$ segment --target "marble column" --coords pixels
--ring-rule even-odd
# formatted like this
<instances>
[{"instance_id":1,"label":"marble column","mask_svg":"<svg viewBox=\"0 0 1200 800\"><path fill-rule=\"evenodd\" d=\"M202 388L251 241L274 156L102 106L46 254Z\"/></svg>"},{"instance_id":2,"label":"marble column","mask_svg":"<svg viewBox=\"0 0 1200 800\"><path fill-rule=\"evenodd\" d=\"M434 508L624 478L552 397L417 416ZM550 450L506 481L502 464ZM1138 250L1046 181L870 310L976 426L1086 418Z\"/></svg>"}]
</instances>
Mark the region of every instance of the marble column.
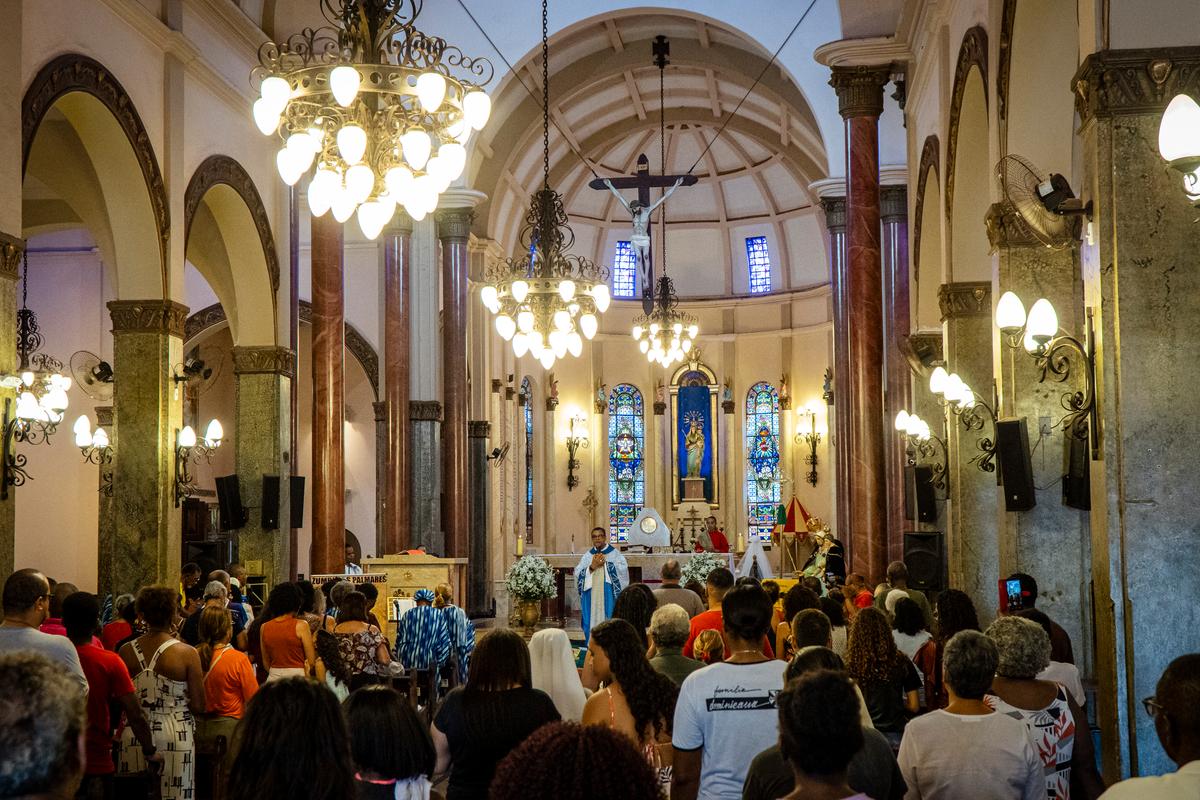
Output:
<instances>
[{"instance_id":1,"label":"marble column","mask_svg":"<svg viewBox=\"0 0 1200 800\"><path fill-rule=\"evenodd\" d=\"M25 248L25 240L0 232L0 330L16 331L16 285ZM10 491L7 500L0 500L0 575L8 576L15 568L15 493ZM0 373L11 373L17 368L16 343L15 335L0 336ZM0 389L0 398L15 398L15 393L6 389Z\"/></svg>"},{"instance_id":2,"label":"marble column","mask_svg":"<svg viewBox=\"0 0 1200 800\"><path fill-rule=\"evenodd\" d=\"M848 334L846 322L847 276L845 248L846 201L844 196L827 196L820 199L825 216L826 229L828 233L834 345L833 350L833 406L830 427L833 436L827 451L833 456L835 481L835 528L844 536L849 536L849 502L850 464L848 444L850 440L849 429L850 424L848 378L849 369Z\"/></svg>"},{"instance_id":3,"label":"marble column","mask_svg":"<svg viewBox=\"0 0 1200 800\"><path fill-rule=\"evenodd\" d=\"M986 625L996 604L997 582L999 578L996 507L1003 499L997 489L998 472L984 472L974 461L981 455L980 440L995 437L990 421L985 423L981 430L966 430L958 417L950 413L948 418L949 496L945 548L950 586L961 589L971 596L979 613L981 623ZM946 370L958 373L983 401L993 407L992 304L990 283L961 282L942 285L939 289L939 303L944 329Z\"/></svg>"},{"instance_id":4,"label":"marble column","mask_svg":"<svg viewBox=\"0 0 1200 800\"><path fill-rule=\"evenodd\" d=\"M884 336L886 387L886 422L894 419L901 409L912 409L912 389L911 370L903 349L911 330L910 279L908 241L907 187L903 185L882 186L880 193L881 202L884 317ZM906 461L904 444L888 425L885 429L887 468L887 529L888 561L903 560L903 534L906 527L904 516L904 468Z\"/></svg>"},{"instance_id":5,"label":"marble column","mask_svg":"<svg viewBox=\"0 0 1200 800\"><path fill-rule=\"evenodd\" d=\"M382 237L384 284L384 369L385 437L383 450L385 467L382 497L382 535L379 553L397 553L410 548L410 494L407 488L411 481L409 421L411 351L410 346L410 264L412 221L406 212L400 211L392 219Z\"/></svg>"},{"instance_id":6,"label":"marble column","mask_svg":"<svg viewBox=\"0 0 1200 800\"><path fill-rule=\"evenodd\" d=\"M846 396L850 415L848 456L850 461L848 519L850 568L875 580L883 577L887 555L887 508L883 368L884 364L880 222L878 120L883 108L883 87L890 78L890 66L864 67L832 67L831 84L838 94L839 110L846 122L847 160L847 268L846 315L848 374L838 392Z\"/></svg>"},{"instance_id":7,"label":"marble column","mask_svg":"<svg viewBox=\"0 0 1200 800\"><path fill-rule=\"evenodd\" d=\"M144 585L175 582L181 562L181 515L175 507L174 451L177 432L182 426L182 403L176 397L172 368L183 360L182 343L187 307L169 300L117 300L107 303L112 322L114 382L114 428L121 445L114 458L114 514L111 585L117 592L135 592Z\"/></svg>"},{"instance_id":8,"label":"marble column","mask_svg":"<svg viewBox=\"0 0 1200 800\"><path fill-rule=\"evenodd\" d=\"M113 584L114 526L115 522L113 496L114 467L110 457L110 462L98 464L98 518L97 522L98 542L97 569L97 593L101 598L110 593L116 596ZM108 435L110 448L114 454L117 446L113 406L94 406L96 428L104 428Z\"/></svg>"},{"instance_id":9,"label":"marble column","mask_svg":"<svg viewBox=\"0 0 1200 800\"><path fill-rule=\"evenodd\" d=\"M312 482L313 533L310 570L315 574L343 571L345 555L344 430L344 319L343 228L330 214L311 218L312 358L313 400L312 423Z\"/></svg>"},{"instance_id":10,"label":"marble column","mask_svg":"<svg viewBox=\"0 0 1200 800\"><path fill-rule=\"evenodd\" d=\"M419 401L410 401L409 410L412 438L411 509L411 534L410 543L412 547L424 546L429 553L446 554L446 549L441 517L441 438L442 404L434 400Z\"/></svg>"},{"instance_id":11,"label":"marble column","mask_svg":"<svg viewBox=\"0 0 1200 800\"><path fill-rule=\"evenodd\" d=\"M1156 774L1176 769L1156 740L1154 721L1142 711L1139 699L1153 694L1159 676L1172 658L1195 649L1200 608L1185 600L1200 593L1196 543L1196 498L1200 492L1194 445L1200 438L1200 417L1195 413L1200 345L1200 272L1195 268L1200 239L1197 211L1185 195L1181 174L1164 164L1156 148L1163 109L1177 92L1200 97L1200 46L1095 52L1087 57L1074 79L1084 175L1078 193L1095 201L1092 243L1085 240L1081 251L1085 301L1094 314L1098 414L1093 430L1098 446L1092 455L1090 529L1096 663L1104 772L1111 781L1128 774ZM1072 356L1072 373L1087 368Z\"/></svg>"},{"instance_id":12,"label":"marble column","mask_svg":"<svg viewBox=\"0 0 1200 800\"><path fill-rule=\"evenodd\" d=\"M437 213L438 235L442 248L442 361L443 391L442 460L443 522L447 557L466 557L469 549L469 531L470 519L467 465L468 380L466 358L468 278L468 242L473 213L469 208L448 208Z\"/></svg>"},{"instance_id":13,"label":"marble column","mask_svg":"<svg viewBox=\"0 0 1200 800\"><path fill-rule=\"evenodd\" d=\"M235 380L235 424L234 428L235 466L242 503L249 511L245 525L237 532L238 558L241 562L262 561L264 575L271 587L290 578L290 472L291 385L294 378L295 355L289 348L274 346L235 346L232 351ZM276 528L265 529L261 523L264 509L263 479L265 475L279 476L279 492L272 511L277 522Z\"/></svg>"},{"instance_id":14,"label":"marble column","mask_svg":"<svg viewBox=\"0 0 1200 800\"><path fill-rule=\"evenodd\" d=\"M385 518L387 510L388 456L388 428L387 424L388 406L387 401L377 401L372 403L375 427L375 474L376 518L374 548L370 552L374 555L397 552L387 548L385 536Z\"/></svg>"},{"instance_id":15,"label":"marble column","mask_svg":"<svg viewBox=\"0 0 1200 800\"><path fill-rule=\"evenodd\" d=\"M467 595L469 599L467 609L473 616L487 614L495 610L490 580L489 535L489 463L487 459L489 451L490 423L485 420L471 420L468 427L469 451L470 527L468 558Z\"/></svg>"}]
</instances>

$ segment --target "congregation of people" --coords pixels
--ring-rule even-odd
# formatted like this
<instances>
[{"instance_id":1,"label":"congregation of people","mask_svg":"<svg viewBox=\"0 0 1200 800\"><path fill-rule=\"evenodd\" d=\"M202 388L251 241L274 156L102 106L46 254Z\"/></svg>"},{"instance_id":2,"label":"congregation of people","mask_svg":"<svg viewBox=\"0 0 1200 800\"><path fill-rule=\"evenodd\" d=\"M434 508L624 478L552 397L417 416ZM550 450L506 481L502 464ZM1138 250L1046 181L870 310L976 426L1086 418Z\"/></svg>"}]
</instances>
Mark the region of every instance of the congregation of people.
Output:
<instances>
[{"instance_id":1,"label":"congregation of people","mask_svg":"<svg viewBox=\"0 0 1200 800\"><path fill-rule=\"evenodd\" d=\"M580 580L586 642L582 664L565 629L546 627L527 640L511 628L496 627L479 634L446 585L416 591L392 642L373 612L378 593L372 583L277 584L257 613L242 593L246 577L238 565L208 573L188 564L177 587L149 586L112 603L27 568L4 581L0 663L0 797L133 797L132 781L150 782L160 798L202 797L197 757L218 742L220 796L236 800L291 797L420 800L607 798L703 800L986 799L1200 798L1200 653L1175 657L1143 705L1178 772L1106 785L1098 770L1083 687L1067 633L1036 606L1038 586L1030 575L1017 574L1027 606L986 624L967 593L949 588L931 598L909 584L904 563L895 561L875 588L855 573L836 583L808 577L787 588L717 567L700 584L683 585L679 561L664 562L659 588L629 582L602 540L580 563L594 578Z\"/></svg>"}]
</instances>

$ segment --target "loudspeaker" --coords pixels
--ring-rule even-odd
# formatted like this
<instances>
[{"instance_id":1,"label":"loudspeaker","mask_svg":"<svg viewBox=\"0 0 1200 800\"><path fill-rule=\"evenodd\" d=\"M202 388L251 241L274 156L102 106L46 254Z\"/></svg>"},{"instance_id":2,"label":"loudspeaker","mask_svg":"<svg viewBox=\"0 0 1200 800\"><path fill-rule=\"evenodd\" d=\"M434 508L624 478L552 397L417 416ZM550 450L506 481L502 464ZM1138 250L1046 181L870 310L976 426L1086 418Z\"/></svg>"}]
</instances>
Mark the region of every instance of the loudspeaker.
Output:
<instances>
[{"instance_id":1,"label":"loudspeaker","mask_svg":"<svg viewBox=\"0 0 1200 800\"><path fill-rule=\"evenodd\" d=\"M304 524L304 504L305 478L302 476L291 476L290 479L290 524L291 528L302 528Z\"/></svg>"},{"instance_id":2,"label":"loudspeaker","mask_svg":"<svg viewBox=\"0 0 1200 800\"><path fill-rule=\"evenodd\" d=\"M279 526L279 501L280 479L278 475L263 475L261 518L261 527L265 530L276 530Z\"/></svg>"},{"instance_id":3,"label":"loudspeaker","mask_svg":"<svg viewBox=\"0 0 1200 800\"><path fill-rule=\"evenodd\" d=\"M1088 439L1079 439L1067 432L1065 436L1064 449L1064 472L1062 484L1063 494L1063 504L1068 507L1083 510L1090 510L1090 448Z\"/></svg>"},{"instance_id":4,"label":"loudspeaker","mask_svg":"<svg viewBox=\"0 0 1200 800\"><path fill-rule=\"evenodd\" d=\"M246 511L241 502L238 480L237 475L221 476L215 479L219 508L219 530L224 531L239 529L244 526L247 519Z\"/></svg>"},{"instance_id":5,"label":"loudspeaker","mask_svg":"<svg viewBox=\"0 0 1200 800\"><path fill-rule=\"evenodd\" d=\"M929 523L936 522L938 514L935 491L932 481L932 469L926 465L905 466L904 485L905 519Z\"/></svg>"},{"instance_id":6,"label":"loudspeaker","mask_svg":"<svg viewBox=\"0 0 1200 800\"><path fill-rule=\"evenodd\" d=\"M944 575L945 571L943 549L943 535L939 532L904 532L904 541L903 559L908 571L908 586L923 591L940 591L944 586Z\"/></svg>"},{"instance_id":7,"label":"loudspeaker","mask_svg":"<svg viewBox=\"0 0 1200 800\"><path fill-rule=\"evenodd\" d=\"M1036 498L1028 437L1027 424L1025 418L1000 420L996 424L996 441L998 458L1007 511L1028 511L1036 505Z\"/></svg>"}]
</instances>

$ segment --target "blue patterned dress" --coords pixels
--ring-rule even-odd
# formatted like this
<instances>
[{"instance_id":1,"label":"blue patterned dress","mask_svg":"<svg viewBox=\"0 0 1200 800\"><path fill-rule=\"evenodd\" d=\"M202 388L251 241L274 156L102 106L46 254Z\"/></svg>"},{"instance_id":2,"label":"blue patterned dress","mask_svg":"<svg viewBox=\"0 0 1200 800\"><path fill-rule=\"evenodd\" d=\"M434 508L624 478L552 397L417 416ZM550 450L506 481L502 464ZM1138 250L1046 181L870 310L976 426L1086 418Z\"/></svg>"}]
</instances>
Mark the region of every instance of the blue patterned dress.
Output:
<instances>
[{"instance_id":1,"label":"blue patterned dress","mask_svg":"<svg viewBox=\"0 0 1200 800\"><path fill-rule=\"evenodd\" d=\"M398 624L395 655L405 668L412 670L426 670L438 668L448 660L451 652L451 639L446 616L442 610L428 605L419 604L405 613Z\"/></svg>"},{"instance_id":2,"label":"blue patterned dress","mask_svg":"<svg viewBox=\"0 0 1200 800\"><path fill-rule=\"evenodd\" d=\"M446 620L451 649L451 655L455 663L457 679L459 684L465 684L468 671L470 656L475 646L475 627L461 608L450 603L440 609Z\"/></svg>"}]
</instances>

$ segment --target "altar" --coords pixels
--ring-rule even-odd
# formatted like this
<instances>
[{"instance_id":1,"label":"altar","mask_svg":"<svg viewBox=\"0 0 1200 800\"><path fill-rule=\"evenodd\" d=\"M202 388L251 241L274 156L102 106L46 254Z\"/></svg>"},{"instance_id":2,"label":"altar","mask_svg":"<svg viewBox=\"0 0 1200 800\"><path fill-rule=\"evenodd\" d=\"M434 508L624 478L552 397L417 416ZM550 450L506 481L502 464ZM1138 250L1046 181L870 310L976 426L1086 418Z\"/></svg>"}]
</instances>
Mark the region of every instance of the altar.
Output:
<instances>
[{"instance_id":1,"label":"altar","mask_svg":"<svg viewBox=\"0 0 1200 800\"><path fill-rule=\"evenodd\" d=\"M566 597L571 596L570 610L578 611L579 599L573 572L583 553L572 554L548 554L542 556L555 571L557 597L552 603L550 618L556 621L560 627L565 627L570 614ZM668 552L642 553L624 552L629 569L630 583L643 582L654 588L661 582L661 570L664 563L671 559L678 560L683 567L698 554ZM733 572L735 565L735 553L711 553L725 561L728 568Z\"/></svg>"},{"instance_id":2,"label":"altar","mask_svg":"<svg viewBox=\"0 0 1200 800\"><path fill-rule=\"evenodd\" d=\"M362 559L362 565L366 575L361 577L384 575L384 581L376 607L376 615L383 622L382 610L387 616L388 633L394 642L395 626L399 615L412 606L412 596L416 590L424 588L432 590L439 583L448 583L453 591L455 604L462 606L466 587L465 572L468 561L463 558L442 558L422 553L389 555ZM356 576L344 576L349 580Z\"/></svg>"}]
</instances>

